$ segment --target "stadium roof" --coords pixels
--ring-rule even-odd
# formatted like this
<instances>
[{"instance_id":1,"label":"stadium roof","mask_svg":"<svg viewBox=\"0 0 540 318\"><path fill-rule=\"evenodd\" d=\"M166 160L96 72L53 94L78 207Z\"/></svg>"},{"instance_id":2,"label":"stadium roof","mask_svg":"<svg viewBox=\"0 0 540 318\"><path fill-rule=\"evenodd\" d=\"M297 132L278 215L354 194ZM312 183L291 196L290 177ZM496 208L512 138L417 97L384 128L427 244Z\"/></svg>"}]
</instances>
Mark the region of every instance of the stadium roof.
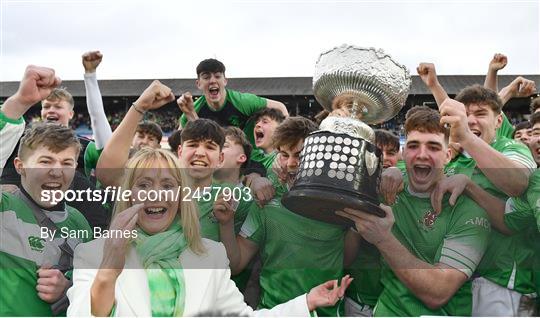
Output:
<instances>
[{"instance_id":1,"label":"stadium roof","mask_svg":"<svg viewBox=\"0 0 540 318\"><path fill-rule=\"evenodd\" d=\"M275 77L273 78L229 78L227 88L263 96L313 95L311 77ZM138 80L99 80L99 85L101 90L102 96L108 97L139 96L152 80L136 79ZM477 83L483 84L485 75L438 75L439 81L446 90L448 94L455 94L464 87ZM196 89L195 83L195 79L163 79L162 82L166 85L172 88L176 96L181 95L183 92L190 91L195 95L201 95L200 91ZM85 96L85 90L83 80L77 81L63 81L62 86L67 88L75 97L80 97ZM424 85L418 76L412 76L412 87L409 95L430 95L429 91ZM0 97L9 97L15 93L19 84L18 82L0 82ZM499 89L509 84L517 75L498 75ZM528 79L533 80L537 83L540 83L540 75L522 75Z\"/></svg>"}]
</instances>

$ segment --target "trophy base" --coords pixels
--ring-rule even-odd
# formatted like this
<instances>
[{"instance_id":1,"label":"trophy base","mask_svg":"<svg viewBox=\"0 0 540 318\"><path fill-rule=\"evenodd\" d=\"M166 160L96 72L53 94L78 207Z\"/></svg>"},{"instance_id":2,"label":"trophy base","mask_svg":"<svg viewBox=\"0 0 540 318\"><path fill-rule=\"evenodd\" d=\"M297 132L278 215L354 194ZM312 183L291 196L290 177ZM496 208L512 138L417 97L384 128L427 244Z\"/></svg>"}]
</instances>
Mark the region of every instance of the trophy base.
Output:
<instances>
[{"instance_id":1,"label":"trophy base","mask_svg":"<svg viewBox=\"0 0 540 318\"><path fill-rule=\"evenodd\" d=\"M281 202L287 209L303 216L323 222L351 227L354 226L354 222L346 218L339 216L333 212L342 210L345 208L350 208L376 215L380 217L386 217L385 211L380 208L376 202L357 197L353 197L350 193L336 192L333 188L331 193L328 189L305 188L303 189L293 189L283 195Z\"/></svg>"}]
</instances>

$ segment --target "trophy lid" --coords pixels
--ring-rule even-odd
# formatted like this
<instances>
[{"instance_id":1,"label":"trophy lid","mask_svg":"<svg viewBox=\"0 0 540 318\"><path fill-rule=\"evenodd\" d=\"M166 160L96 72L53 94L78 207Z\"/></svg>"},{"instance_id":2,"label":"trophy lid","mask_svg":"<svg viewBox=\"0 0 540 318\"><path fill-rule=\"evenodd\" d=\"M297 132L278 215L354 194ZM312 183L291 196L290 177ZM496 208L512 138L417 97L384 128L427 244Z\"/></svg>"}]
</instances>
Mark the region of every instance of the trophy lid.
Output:
<instances>
[{"instance_id":1,"label":"trophy lid","mask_svg":"<svg viewBox=\"0 0 540 318\"><path fill-rule=\"evenodd\" d=\"M406 67L398 63L381 50L353 46L344 44L321 54L316 64L313 80L313 88L315 99L326 109L332 112L332 102L336 96L346 93L356 96L360 108L358 119L370 124L376 124L384 122L395 116L403 106L407 98L411 83L410 74Z\"/></svg>"}]
</instances>

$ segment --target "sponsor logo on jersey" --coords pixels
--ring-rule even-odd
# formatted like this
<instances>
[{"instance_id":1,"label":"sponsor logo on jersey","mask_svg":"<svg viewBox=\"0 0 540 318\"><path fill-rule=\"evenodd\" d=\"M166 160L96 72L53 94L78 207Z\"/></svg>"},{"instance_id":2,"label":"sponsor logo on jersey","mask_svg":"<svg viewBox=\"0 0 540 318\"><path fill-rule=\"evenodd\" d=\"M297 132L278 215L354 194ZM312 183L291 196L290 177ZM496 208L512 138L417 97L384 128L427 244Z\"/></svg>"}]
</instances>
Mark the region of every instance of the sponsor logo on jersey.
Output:
<instances>
[{"instance_id":1,"label":"sponsor logo on jersey","mask_svg":"<svg viewBox=\"0 0 540 318\"><path fill-rule=\"evenodd\" d=\"M435 222L438 216L433 210L428 210L424 215L422 219L420 220L419 221L419 225L420 224L424 231L428 231L432 230Z\"/></svg>"},{"instance_id":2,"label":"sponsor logo on jersey","mask_svg":"<svg viewBox=\"0 0 540 318\"><path fill-rule=\"evenodd\" d=\"M476 218L472 218L466 221L465 224L475 225L482 226L487 229L490 229L491 226L489 221L485 218L481 217L474 217Z\"/></svg>"},{"instance_id":3,"label":"sponsor logo on jersey","mask_svg":"<svg viewBox=\"0 0 540 318\"><path fill-rule=\"evenodd\" d=\"M29 236L28 238L28 242L31 249L35 251L42 252L43 252L45 246L44 245L45 239L39 237L33 236Z\"/></svg>"}]
</instances>

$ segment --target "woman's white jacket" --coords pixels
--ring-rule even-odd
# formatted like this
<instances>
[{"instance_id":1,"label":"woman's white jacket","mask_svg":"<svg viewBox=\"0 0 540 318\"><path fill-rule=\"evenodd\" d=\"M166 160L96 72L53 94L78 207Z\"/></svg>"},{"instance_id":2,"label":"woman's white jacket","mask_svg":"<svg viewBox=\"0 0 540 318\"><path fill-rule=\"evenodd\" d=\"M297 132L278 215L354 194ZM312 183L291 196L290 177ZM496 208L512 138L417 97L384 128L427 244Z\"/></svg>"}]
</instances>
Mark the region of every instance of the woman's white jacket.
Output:
<instances>
[{"instance_id":1,"label":"woman's white jacket","mask_svg":"<svg viewBox=\"0 0 540 318\"><path fill-rule=\"evenodd\" d=\"M261 310L255 311L244 302L243 297L230 277L229 263L224 246L220 243L203 238L203 244L206 249L206 254L198 255L187 249L178 257L184 269L185 285L185 299L184 316L309 316L306 295L301 295L294 299L268 310ZM151 316L150 295L146 273L142 266L134 248L128 250L124 269L117 280L115 288L115 316ZM67 313L68 316L91 316L91 305L90 292L92 284L101 263L105 239L97 239L90 242L78 245L75 251L73 279L73 285L67 292L70 303Z\"/></svg>"}]
</instances>

